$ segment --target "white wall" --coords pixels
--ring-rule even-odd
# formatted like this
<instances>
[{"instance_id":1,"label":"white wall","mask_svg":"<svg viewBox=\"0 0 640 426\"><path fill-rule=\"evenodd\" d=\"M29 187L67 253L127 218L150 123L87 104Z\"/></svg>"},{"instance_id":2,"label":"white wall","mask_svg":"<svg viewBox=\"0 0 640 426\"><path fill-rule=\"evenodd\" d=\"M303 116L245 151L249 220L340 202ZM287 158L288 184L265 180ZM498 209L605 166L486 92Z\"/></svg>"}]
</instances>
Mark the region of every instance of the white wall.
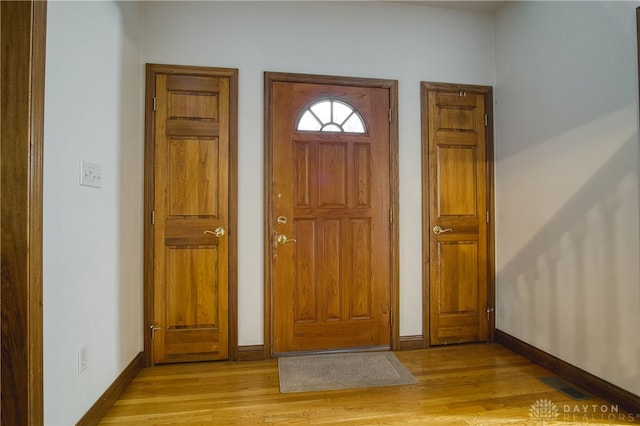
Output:
<instances>
[{"instance_id":1,"label":"white wall","mask_svg":"<svg viewBox=\"0 0 640 426\"><path fill-rule=\"evenodd\" d=\"M240 69L239 148L239 344L262 344L263 71L277 71L399 79L400 171L401 335L421 334L421 216L419 80L493 85L496 80L496 158L498 294L497 327L634 393L640 394L640 348L636 334L640 326L637 78L635 40L635 2L519 3L506 6L496 17L494 68L494 28L492 16L458 11L384 3L249 2L69 2L49 2L45 117L44 216L44 292L45 420L47 425L74 424L142 348L142 268L143 62L233 67ZM78 163L81 158L102 164L103 184L101 190L78 186ZM89 368L79 376L77 372L77 349L83 343L89 347Z\"/></svg>"},{"instance_id":2,"label":"white wall","mask_svg":"<svg viewBox=\"0 0 640 426\"><path fill-rule=\"evenodd\" d=\"M272 71L395 79L399 80L400 210L400 335L420 335L422 331L421 203L420 124L419 84L420 80L494 85L493 19L490 15L416 6L367 2L149 2L145 4L144 62L231 67L239 70L239 345L263 344L263 71Z\"/></svg>"},{"instance_id":3,"label":"white wall","mask_svg":"<svg viewBox=\"0 0 640 426\"><path fill-rule=\"evenodd\" d=\"M92 2L54 2L48 4L45 112L44 193L44 387L45 425L72 425L82 416L142 349L142 223L143 107L142 103L144 74L141 58L142 23L142 6L136 3ZM102 188L96 189L79 186L79 159L91 161L102 165ZM82 343L88 347L88 369L78 375L77 350Z\"/></svg>"},{"instance_id":4,"label":"white wall","mask_svg":"<svg viewBox=\"0 0 640 426\"><path fill-rule=\"evenodd\" d=\"M635 10L639 2L517 2L503 8L496 18L496 140L497 248L497 328L640 396L640 312L638 172L638 85Z\"/></svg>"}]
</instances>

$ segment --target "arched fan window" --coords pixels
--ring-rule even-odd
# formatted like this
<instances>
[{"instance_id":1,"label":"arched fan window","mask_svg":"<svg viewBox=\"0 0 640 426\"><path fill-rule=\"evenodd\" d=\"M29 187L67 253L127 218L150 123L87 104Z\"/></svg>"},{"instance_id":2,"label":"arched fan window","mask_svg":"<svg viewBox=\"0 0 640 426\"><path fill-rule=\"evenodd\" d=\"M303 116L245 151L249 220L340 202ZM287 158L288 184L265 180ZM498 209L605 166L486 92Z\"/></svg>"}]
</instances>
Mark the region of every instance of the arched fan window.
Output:
<instances>
[{"instance_id":1,"label":"arched fan window","mask_svg":"<svg viewBox=\"0 0 640 426\"><path fill-rule=\"evenodd\" d=\"M364 121L358 112L351 106L343 101L335 99L324 99L316 102L309 106L301 115L295 128L300 131L342 132L355 133L366 133Z\"/></svg>"}]
</instances>

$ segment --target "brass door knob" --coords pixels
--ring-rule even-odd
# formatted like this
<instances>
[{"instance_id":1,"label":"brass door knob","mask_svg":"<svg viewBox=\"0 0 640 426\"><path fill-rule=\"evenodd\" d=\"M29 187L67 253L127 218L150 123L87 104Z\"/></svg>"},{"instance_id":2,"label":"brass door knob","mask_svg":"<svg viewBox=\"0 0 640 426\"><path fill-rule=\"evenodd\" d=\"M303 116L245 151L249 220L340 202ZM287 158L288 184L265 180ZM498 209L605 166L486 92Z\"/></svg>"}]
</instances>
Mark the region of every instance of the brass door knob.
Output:
<instances>
[{"instance_id":1,"label":"brass door knob","mask_svg":"<svg viewBox=\"0 0 640 426\"><path fill-rule=\"evenodd\" d=\"M453 230L450 228L442 229L440 226L436 225L433 229L433 233L437 235L448 232L452 232Z\"/></svg>"},{"instance_id":2,"label":"brass door knob","mask_svg":"<svg viewBox=\"0 0 640 426\"><path fill-rule=\"evenodd\" d=\"M285 244L289 242L296 242L296 239L290 239L285 235L281 234L276 237L276 239L277 243L281 245Z\"/></svg>"},{"instance_id":3,"label":"brass door knob","mask_svg":"<svg viewBox=\"0 0 640 426\"><path fill-rule=\"evenodd\" d=\"M213 231L209 230L205 230L204 233L205 234L212 234L217 237L219 238L225 235L225 229L221 227L219 227Z\"/></svg>"}]
</instances>

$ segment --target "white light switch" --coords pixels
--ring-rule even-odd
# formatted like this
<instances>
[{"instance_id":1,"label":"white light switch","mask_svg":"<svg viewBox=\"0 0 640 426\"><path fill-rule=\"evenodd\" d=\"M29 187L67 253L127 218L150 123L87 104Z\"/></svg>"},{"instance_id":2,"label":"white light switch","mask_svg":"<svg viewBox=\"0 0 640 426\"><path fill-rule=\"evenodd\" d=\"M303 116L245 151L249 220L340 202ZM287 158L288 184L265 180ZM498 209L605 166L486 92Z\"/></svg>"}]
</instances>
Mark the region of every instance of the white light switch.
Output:
<instances>
[{"instance_id":1,"label":"white light switch","mask_svg":"<svg viewBox=\"0 0 640 426\"><path fill-rule=\"evenodd\" d=\"M85 186L97 188L101 188L101 166L98 164L92 163L85 160L80 160L80 185Z\"/></svg>"}]
</instances>

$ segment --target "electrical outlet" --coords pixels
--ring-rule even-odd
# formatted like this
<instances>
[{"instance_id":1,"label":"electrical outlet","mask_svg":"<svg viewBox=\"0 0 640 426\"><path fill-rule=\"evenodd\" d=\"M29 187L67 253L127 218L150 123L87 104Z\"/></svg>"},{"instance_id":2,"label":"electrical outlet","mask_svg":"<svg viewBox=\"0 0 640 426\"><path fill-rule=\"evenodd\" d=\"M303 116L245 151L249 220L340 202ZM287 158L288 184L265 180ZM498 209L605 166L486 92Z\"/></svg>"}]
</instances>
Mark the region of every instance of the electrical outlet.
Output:
<instances>
[{"instance_id":1,"label":"electrical outlet","mask_svg":"<svg viewBox=\"0 0 640 426\"><path fill-rule=\"evenodd\" d=\"M88 356L87 345L83 344L79 347L78 352L78 374L80 374L86 370L88 366Z\"/></svg>"},{"instance_id":2,"label":"electrical outlet","mask_svg":"<svg viewBox=\"0 0 640 426\"><path fill-rule=\"evenodd\" d=\"M101 165L84 160L80 160L80 185L85 186L97 188L101 188Z\"/></svg>"}]
</instances>

